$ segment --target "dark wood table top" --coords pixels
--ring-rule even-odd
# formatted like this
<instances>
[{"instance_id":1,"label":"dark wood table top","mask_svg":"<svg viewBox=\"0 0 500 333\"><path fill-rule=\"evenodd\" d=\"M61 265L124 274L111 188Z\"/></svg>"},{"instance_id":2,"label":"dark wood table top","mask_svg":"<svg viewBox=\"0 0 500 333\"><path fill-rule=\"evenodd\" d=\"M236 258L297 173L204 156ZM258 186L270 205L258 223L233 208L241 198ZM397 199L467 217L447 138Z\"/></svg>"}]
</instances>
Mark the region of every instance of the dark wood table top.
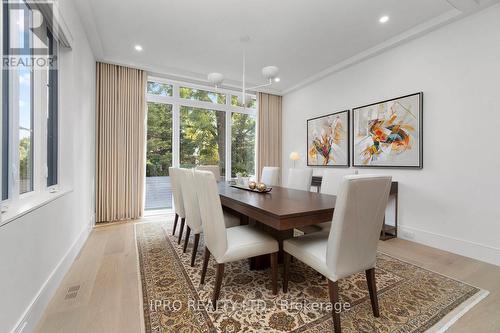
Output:
<instances>
[{"instance_id":1,"label":"dark wood table top","mask_svg":"<svg viewBox=\"0 0 500 333\"><path fill-rule=\"evenodd\" d=\"M257 193L236 188L230 186L229 182L220 182L218 185L222 205L239 213L247 216L278 230L288 230L299 227L325 222L331 221L335 206L336 196L329 195L297 190L274 186L270 193Z\"/></svg>"}]
</instances>

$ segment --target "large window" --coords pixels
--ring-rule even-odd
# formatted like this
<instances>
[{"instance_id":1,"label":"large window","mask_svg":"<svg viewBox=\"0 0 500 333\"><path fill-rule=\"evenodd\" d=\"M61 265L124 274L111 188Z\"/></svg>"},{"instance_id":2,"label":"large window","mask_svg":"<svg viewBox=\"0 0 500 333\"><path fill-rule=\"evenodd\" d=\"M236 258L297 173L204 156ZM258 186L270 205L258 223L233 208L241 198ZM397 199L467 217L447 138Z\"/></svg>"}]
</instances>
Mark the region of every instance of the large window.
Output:
<instances>
[{"instance_id":1,"label":"large window","mask_svg":"<svg viewBox=\"0 0 500 333\"><path fill-rule=\"evenodd\" d=\"M147 92L148 103L154 103L160 105L167 105L172 114L171 131L167 134L172 136L171 165L189 168L201 165L219 165L221 176L229 179L239 173L254 176L256 172L255 167L256 122L257 112L256 96L247 93L245 107L241 103L238 92L156 78L151 77L148 81ZM164 126L170 127L170 123Z\"/></svg>"},{"instance_id":2,"label":"large window","mask_svg":"<svg viewBox=\"0 0 500 333\"><path fill-rule=\"evenodd\" d=\"M219 165L221 172L221 176L225 176L225 131L226 123L225 119L226 113L222 111L219 111L181 106L180 109L180 166L186 168L191 168L200 165Z\"/></svg>"},{"instance_id":3,"label":"large window","mask_svg":"<svg viewBox=\"0 0 500 333\"><path fill-rule=\"evenodd\" d=\"M147 93L149 94L161 96L172 96L173 92L173 88L172 85L168 84L151 81L147 81Z\"/></svg>"},{"instance_id":4,"label":"large window","mask_svg":"<svg viewBox=\"0 0 500 333\"><path fill-rule=\"evenodd\" d=\"M256 109L257 105L257 103L256 96L247 96L247 100L245 101L246 107L247 108L252 109ZM241 94L239 95L232 95L231 98L231 105L234 106L243 107L243 106L241 95Z\"/></svg>"},{"instance_id":5,"label":"large window","mask_svg":"<svg viewBox=\"0 0 500 333\"><path fill-rule=\"evenodd\" d=\"M197 89L188 87L181 86L180 89L180 97L186 99L201 101L210 103L221 104L226 104L226 95L221 93L213 92L201 89Z\"/></svg>"},{"instance_id":6,"label":"large window","mask_svg":"<svg viewBox=\"0 0 500 333\"><path fill-rule=\"evenodd\" d=\"M19 125L18 129L19 137L18 152L19 164L18 168L19 176L19 193L22 194L33 191L33 169L34 147L33 104L33 74L31 69L26 67L19 68L19 70L15 84L18 95L16 99L18 103L18 119Z\"/></svg>"},{"instance_id":7,"label":"large window","mask_svg":"<svg viewBox=\"0 0 500 333\"><path fill-rule=\"evenodd\" d=\"M235 177L237 173L241 173L243 176L250 175L255 175L255 146L256 142L255 137L255 124L256 126L255 116L247 114L233 112L232 114L231 157L232 162L231 164L232 168L231 169L232 177Z\"/></svg>"},{"instance_id":8,"label":"large window","mask_svg":"<svg viewBox=\"0 0 500 333\"><path fill-rule=\"evenodd\" d=\"M147 134L147 158L146 173L147 177L164 176L169 176L168 172L169 172L168 168L172 166L172 105L167 104L148 102L148 109Z\"/></svg>"},{"instance_id":9,"label":"large window","mask_svg":"<svg viewBox=\"0 0 500 333\"><path fill-rule=\"evenodd\" d=\"M48 192L47 187L58 184L58 81L57 60L58 44L44 22L38 23L35 30L33 26L33 12L25 2L17 3L15 8L8 2L2 2L2 38L3 42L2 89L2 201L7 201L15 206L16 203L33 198L38 198L38 194ZM11 205L3 204L4 209Z\"/></svg>"}]
</instances>

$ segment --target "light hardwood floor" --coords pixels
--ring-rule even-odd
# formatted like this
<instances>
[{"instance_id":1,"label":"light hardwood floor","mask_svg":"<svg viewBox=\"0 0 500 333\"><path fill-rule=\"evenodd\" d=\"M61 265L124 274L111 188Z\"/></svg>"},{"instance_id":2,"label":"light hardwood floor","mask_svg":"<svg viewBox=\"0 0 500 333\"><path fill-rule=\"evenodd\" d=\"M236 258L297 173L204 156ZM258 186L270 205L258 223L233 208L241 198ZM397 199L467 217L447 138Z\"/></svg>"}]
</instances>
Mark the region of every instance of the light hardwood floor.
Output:
<instances>
[{"instance_id":1,"label":"light hardwood floor","mask_svg":"<svg viewBox=\"0 0 500 333\"><path fill-rule=\"evenodd\" d=\"M130 332L137 333L142 331L140 303L140 288L134 236L134 222L109 225L95 228L50 303L37 327L37 332L108 332ZM500 267L492 265L400 239L394 239L384 242L379 242L379 250L414 264L440 273L490 291L490 295L462 317L448 331L452 333L463 332L500 333ZM157 215L144 220L166 220L166 216ZM71 291L79 287L77 293Z\"/></svg>"}]
</instances>

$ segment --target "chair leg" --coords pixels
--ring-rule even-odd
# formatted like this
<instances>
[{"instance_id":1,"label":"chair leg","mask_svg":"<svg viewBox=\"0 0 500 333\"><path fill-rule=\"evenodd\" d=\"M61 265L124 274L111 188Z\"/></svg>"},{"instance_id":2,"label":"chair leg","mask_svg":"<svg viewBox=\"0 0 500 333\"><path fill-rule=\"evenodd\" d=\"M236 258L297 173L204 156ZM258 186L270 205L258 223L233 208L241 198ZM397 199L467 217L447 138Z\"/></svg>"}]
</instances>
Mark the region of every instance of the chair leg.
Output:
<instances>
[{"instance_id":1,"label":"chair leg","mask_svg":"<svg viewBox=\"0 0 500 333\"><path fill-rule=\"evenodd\" d=\"M337 307L339 302L339 298L338 281L334 282L330 280L328 280L328 285L330 300L331 303L333 308L332 311L332 317L334 325L334 329L335 333L341 333L340 313L336 311L336 307Z\"/></svg>"},{"instance_id":2,"label":"chair leg","mask_svg":"<svg viewBox=\"0 0 500 333\"><path fill-rule=\"evenodd\" d=\"M187 226L185 240L184 239L183 253L186 253L187 246L189 241L190 233L191 230L189 226Z\"/></svg>"},{"instance_id":3,"label":"chair leg","mask_svg":"<svg viewBox=\"0 0 500 333\"><path fill-rule=\"evenodd\" d=\"M283 283L283 292L287 294L288 288L289 271L290 261L291 257L289 253L285 252L284 253L284 264Z\"/></svg>"},{"instance_id":4,"label":"chair leg","mask_svg":"<svg viewBox=\"0 0 500 333\"><path fill-rule=\"evenodd\" d=\"M272 280L272 285L273 295L277 295L277 290L278 266L278 252L274 252L276 253L271 253L271 260Z\"/></svg>"},{"instance_id":5,"label":"chair leg","mask_svg":"<svg viewBox=\"0 0 500 333\"><path fill-rule=\"evenodd\" d=\"M179 215L177 213L175 214L174 225L172 235L175 235L175 233L178 221Z\"/></svg>"},{"instance_id":6,"label":"chair leg","mask_svg":"<svg viewBox=\"0 0 500 333\"><path fill-rule=\"evenodd\" d=\"M210 252L208 248L205 245L205 251L203 264L202 268L200 284L204 284L205 280L206 273L209 260L210 256Z\"/></svg>"},{"instance_id":7,"label":"chair leg","mask_svg":"<svg viewBox=\"0 0 500 333\"><path fill-rule=\"evenodd\" d=\"M199 244L200 234L198 233L199 234L195 234L193 249L191 259L191 267L195 266L194 265L197 252L198 244Z\"/></svg>"},{"instance_id":8,"label":"chair leg","mask_svg":"<svg viewBox=\"0 0 500 333\"><path fill-rule=\"evenodd\" d=\"M182 235L184 227L185 222L185 218L181 218L180 232L179 235L178 240L178 244L180 244L181 243Z\"/></svg>"},{"instance_id":9,"label":"chair leg","mask_svg":"<svg viewBox=\"0 0 500 333\"><path fill-rule=\"evenodd\" d=\"M377 293L376 285L375 272L375 268L370 269L365 271L366 275L367 283L370 296L373 314L375 317L379 317L379 309Z\"/></svg>"},{"instance_id":10,"label":"chair leg","mask_svg":"<svg viewBox=\"0 0 500 333\"><path fill-rule=\"evenodd\" d=\"M215 287L212 300L213 309L216 310L217 308L217 301L219 297L220 292L224 273L224 263L217 263L216 279L215 283Z\"/></svg>"}]
</instances>

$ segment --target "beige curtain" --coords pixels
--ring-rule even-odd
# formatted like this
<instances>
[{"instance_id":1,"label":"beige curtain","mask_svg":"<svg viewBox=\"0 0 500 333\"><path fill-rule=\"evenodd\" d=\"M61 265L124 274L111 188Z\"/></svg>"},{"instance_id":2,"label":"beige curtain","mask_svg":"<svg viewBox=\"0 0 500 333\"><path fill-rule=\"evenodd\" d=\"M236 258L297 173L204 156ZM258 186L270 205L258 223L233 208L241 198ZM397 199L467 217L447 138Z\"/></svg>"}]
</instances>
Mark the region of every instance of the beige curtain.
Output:
<instances>
[{"instance_id":1,"label":"beige curtain","mask_svg":"<svg viewBox=\"0 0 500 333\"><path fill-rule=\"evenodd\" d=\"M264 93L258 93L258 110L259 114L258 121L258 145L257 162L259 179L260 179L263 166L272 166L281 167L282 151L282 98L283 97Z\"/></svg>"},{"instance_id":2,"label":"beige curtain","mask_svg":"<svg viewBox=\"0 0 500 333\"><path fill-rule=\"evenodd\" d=\"M145 115L146 111L145 92L147 77L145 71L98 62L96 77L96 202L96 222L107 222L128 219L134 219L142 216L143 206L143 195L145 160Z\"/></svg>"}]
</instances>

